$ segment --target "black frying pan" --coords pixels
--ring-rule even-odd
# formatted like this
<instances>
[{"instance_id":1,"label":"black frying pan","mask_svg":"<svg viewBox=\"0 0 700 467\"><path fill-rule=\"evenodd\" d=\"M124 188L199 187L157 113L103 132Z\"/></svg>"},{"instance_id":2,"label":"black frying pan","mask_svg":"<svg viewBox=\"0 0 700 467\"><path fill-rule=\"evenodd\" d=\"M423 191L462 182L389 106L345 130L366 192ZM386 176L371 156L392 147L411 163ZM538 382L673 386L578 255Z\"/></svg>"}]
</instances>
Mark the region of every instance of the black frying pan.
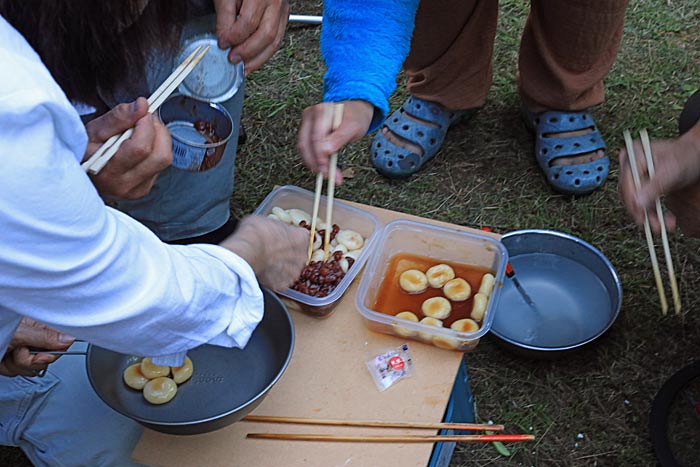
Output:
<instances>
[{"instance_id":1,"label":"black frying pan","mask_svg":"<svg viewBox=\"0 0 700 467\"><path fill-rule=\"evenodd\" d=\"M152 429L166 433L182 435L204 433L218 429L240 420L257 406L280 377L290 361L294 344L294 333L292 321L284 304L271 292L264 290L265 310L263 319L254 332L247 346L243 349L232 349L209 345L205 345L187 352L194 364L194 374L190 380L180 385L174 400L162 405L152 405L145 400L141 392L130 388L121 380L124 368L141 359L139 357L121 354L92 345L88 348L86 360L87 372L91 385L102 400L116 411Z\"/></svg>"}]
</instances>

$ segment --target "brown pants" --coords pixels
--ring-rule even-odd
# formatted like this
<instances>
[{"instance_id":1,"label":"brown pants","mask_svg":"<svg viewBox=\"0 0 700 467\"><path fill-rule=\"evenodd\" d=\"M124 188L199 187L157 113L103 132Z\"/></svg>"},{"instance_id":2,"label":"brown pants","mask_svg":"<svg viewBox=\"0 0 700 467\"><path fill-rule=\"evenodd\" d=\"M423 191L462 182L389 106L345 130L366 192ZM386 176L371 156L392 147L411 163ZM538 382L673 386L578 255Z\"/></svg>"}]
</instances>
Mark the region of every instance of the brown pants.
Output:
<instances>
[{"instance_id":1,"label":"brown pants","mask_svg":"<svg viewBox=\"0 0 700 467\"><path fill-rule=\"evenodd\" d=\"M524 103L530 111L557 110L582 110L604 101L603 79L612 67L621 41L625 11L628 0L532 0L530 11L520 44L518 79L518 90ZM450 109L467 109L484 105L491 82L493 70L492 58L498 13L498 2L494 0L422 0L419 5L410 54L404 64L404 69L409 77L408 90L412 95L425 100L437 102Z\"/></svg>"}]
</instances>

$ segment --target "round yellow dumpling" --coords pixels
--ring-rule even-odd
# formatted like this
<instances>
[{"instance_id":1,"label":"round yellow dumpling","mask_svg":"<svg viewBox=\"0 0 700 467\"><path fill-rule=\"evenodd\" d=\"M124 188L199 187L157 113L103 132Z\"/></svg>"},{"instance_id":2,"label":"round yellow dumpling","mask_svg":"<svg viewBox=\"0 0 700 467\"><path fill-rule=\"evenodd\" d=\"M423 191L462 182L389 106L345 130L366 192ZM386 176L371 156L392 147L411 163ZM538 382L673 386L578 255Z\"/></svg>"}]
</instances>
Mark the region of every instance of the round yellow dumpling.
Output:
<instances>
[{"instance_id":1,"label":"round yellow dumpling","mask_svg":"<svg viewBox=\"0 0 700 467\"><path fill-rule=\"evenodd\" d=\"M190 358L187 356L183 365L178 367L171 367L172 374L172 378L177 384L181 384L188 380L192 376L193 372L193 364Z\"/></svg>"},{"instance_id":2,"label":"round yellow dumpling","mask_svg":"<svg viewBox=\"0 0 700 467\"><path fill-rule=\"evenodd\" d=\"M124 382L130 387L136 390L142 390L149 380L149 379L144 376L142 372L140 363L134 363L125 369L123 375Z\"/></svg>"},{"instance_id":3,"label":"round yellow dumpling","mask_svg":"<svg viewBox=\"0 0 700 467\"><path fill-rule=\"evenodd\" d=\"M141 368L141 371L146 378L150 379L167 376L170 374L170 366L161 366L153 364L152 358L148 357L142 360L140 364Z\"/></svg>"},{"instance_id":4,"label":"round yellow dumpling","mask_svg":"<svg viewBox=\"0 0 700 467\"><path fill-rule=\"evenodd\" d=\"M433 288L440 288L444 286L444 284L450 280L455 278L455 274L454 269L450 266L446 264L438 264L428 269L426 273L427 278L429 285Z\"/></svg>"},{"instance_id":5,"label":"round yellow dumpling","mask_svg":"<svg viewBox=\"0 0 700 467\"><path fill-rule=\"evenodd\" d=\"M437 347L449 350L453 350L458 349L460 343L458 340L441 336L435 336L432 341L433 345Z\"/></svg>"},{"instance_id":6,"label":"round yellow dumpling","mask_svg":"<svg viewBox=\"0 0 700 467\"><path fill-rule=\"evenodd\" d=\"M473 332L479 330L479 325L472 319L467 318L465 319L461 319L456 321L452 323L451 328L452 329L459 332Z\"/></svg>"},{"instance_id":7,"label":"round yellow dumpling","mask_svg":"<svg viewBox=\"0 0 700 467\"><path fill-rule=\"evenodd\" d=\"M406 328L401 326L401 323L397 322L392 326L393 331L397 334L406 337L414 337L417 333L417 332ZM405 320L413 322L418 322L419 320L417 316L413 312L409 311L404 311L396 314L395 317L401 320Z\"/></svg>"},{"instance_id":8,"label":"round yellow dumpling","mask_svg":"<svg viewBox=\"0 0 700 467\"><path fill-rule=\"evenodd\" d=\"M177 384L171 378L165 377L159 377L149 381L145 386L143 390L143 394L145 399L152 404L163 404L168 402L173 399L177 392Z\"/></svg>"},{"instance_id":9,"label":"round yellow dumpling","mask_svg":"<svg viewBox=\"0 0 700 467\"><path fill-rule=\"evenodd\" d=\"M488 297L482 293L478 293L474 295L472 309L470 316L473 320L482 321L486 312L488 304Z\"/></svg>"},{"instance_id":10,"label":"round yellow dumpling","mask_svg":"<svg viewBox=\"0 0 700 467\"><path fill-rule=\"evenodd\" d=\"M426 316L442 320L448 317L452 310L449 300L443 297L433 297L424 301L421 307L422 313Z\"/></svg>"},{"instance_id":11,"label":"round yellow dumpling","mask_svg":"<svg viewBox=\"0 0 700 467\"><path fill-rule=\"evenodd\" d=\"M408 293L420 293L426 290L428 286L428 281L426 275L422 271L414 269L409 269L400 274L399 280L399 284L402 290Z\"/></svg>"},{"instance_id":12,"label":"round yellow dumpling","mask_svg":"<svg viewBox=\"0 0 700 467\"><path fill-rule=\"evenodd\" d=\"M442 321L438 319L430 317L425 317L419 322L422 324L438 327L443 327ZM433 336L432 334L425 332L419 332L418 337L422 340L428 342L432 342Z\"/></svg>"},{"instance_id":13,"label":"round yellow dumpling","mask_svg":"<svg viewBox=\"0 0 700 467\"><path fill-rule=\"evenodd\" d=\"M487 273L483 275L480 285L478 293L480 293L484 295L488 298L491 294L495 286L495 278L491 273Z\"/></svg>"},{"instance_id":14,"label":"round yellow dumpling","mask_svg":"<svg viewBox=\"0 0 700 467\"><path fill-rule=\"evenodd\" d=\"M443 287L443 292L446 298L453 301L464 301L468 299L471 295L471 287L469 283L465 280L461 278L457 278L447 281Z\"/></svg>"}]
</instances>

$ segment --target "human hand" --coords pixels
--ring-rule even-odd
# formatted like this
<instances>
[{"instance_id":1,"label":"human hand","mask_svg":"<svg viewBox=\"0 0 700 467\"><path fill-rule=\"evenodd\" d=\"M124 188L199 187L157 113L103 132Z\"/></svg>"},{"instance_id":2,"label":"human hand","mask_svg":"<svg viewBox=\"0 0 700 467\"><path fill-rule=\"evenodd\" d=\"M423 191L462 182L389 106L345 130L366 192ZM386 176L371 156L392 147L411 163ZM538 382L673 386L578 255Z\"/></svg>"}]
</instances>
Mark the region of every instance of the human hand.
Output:
<instances>
[{"instance_id":1,"label":"human hand","mask_svg":"<svg viewBox=\"0 0 700 467\"><path fill-rule=\"evenodd\" d=\"M220 244L245 260L251 267L262 284L273 290L282 290L292 285L299 276L306 263L309 240L309 231L303 228L289 225L279 221L260 216L248 216L241 220L236 231Z\"/></svg>"},{"instance_id":2,"label":"human hand","mask_svg":"<svg viewBox=\"0 0 700 467\"><path fill-rule=\"evenodd\" d=\"M214 0L216 15L216 32L219 39L219 47L223 49L231 48L228 56L230 61L235 64L243 60L245 76L259 68L279 49L284 36L289 14L289 5L287 0Z\"/></svg>"},{"instance_id":3,"label":"human hand","mask_svg":"<svg viewBox=\"0 0 700 467\"><path fill-rule=\"evenodd\" d=\"M36 376L46 369L48 365L58 359L60 355L44 354L30 354L30 347L34 347L48 350L63 351L69 348L75 339L34 320L24 317L16 330L0 364L0 374L6 376Z\"/></svg>"},{"instance_id":4,"label":"human hand","mask_svg":"<svg viewBox=\"0 0 700 467\"><path fill-rule=\"evenodd\" d=\"M309 107L304 110L298 134L297 147L306 166L314 173L322 173L329 177L329 156L339 151L344 145L358 140L365 135L371 123L374 112L374 106L368 102L360 100L344 101L342 122L336 130L331 131L333 107L332 103L322 103ZM337 169L335 176L336 184L341 185L343 180L341 170Z\"/></svg>"},{"instance_id":5,"label":"human hand","mask_svg":"<svg viewBox=\"0 0 700 467\"><path fill-rule=\"evenodd\" d=\"M658 233L661 229L655 206L655 199L666 194L667 204L671 212L664 216L667 229L674 230L677 224L677 213L688 210L688 205L680 200L693 192L686 189L700 180L700 149L689 132L675 140L659 140L650 142L654 159L655 175L653 179L649 179L646 161L640 140L633 141L641 185L639 192L635 189L627 149L622 149L619 156L620 172L618 187L622 201L638 225L642 225L644 221L644 209L646 209L652 230Z\"/></svg>"},{"instance_id":6,"label":"human hand","mask_svg":"<svg viewBox=\"0 0 700 467\"><path fill-rule=\"evenodd\" d=\"M97 175L90 175L92 182L101 194L127 199L137 199L149 193L159 173L172 164L172 148L170 134L157 116L148 113L148 101L141 97L130 104L120 104L104 115L86 124L88 136L88 145L84 159L85 160L96 151L110 137L133 127L133 134L120 147L116 154Z\"/></svg>"}]
</instances>

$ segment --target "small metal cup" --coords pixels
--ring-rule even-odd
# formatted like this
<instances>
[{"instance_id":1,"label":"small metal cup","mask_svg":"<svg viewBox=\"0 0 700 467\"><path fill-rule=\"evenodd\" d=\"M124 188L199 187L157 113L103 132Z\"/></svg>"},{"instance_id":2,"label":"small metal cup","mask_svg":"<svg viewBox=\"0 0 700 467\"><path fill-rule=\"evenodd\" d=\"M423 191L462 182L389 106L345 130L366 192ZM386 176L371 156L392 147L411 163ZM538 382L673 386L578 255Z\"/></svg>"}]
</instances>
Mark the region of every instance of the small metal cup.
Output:
<instances>
[{"instance_id":1,"label":"small metal cup","mask_svg":"<svg viewBox=\"0 0 700 467\"><path fill-rule=\"evenodd\" d=\"M221 160L227 144L233 133L233 121L230 114L222 105L195 99L184 95L175 95L166 100L158 111L159 117L171 133L173 150L173 166L177 168L192 171L202 171L212 168ZM206 136L200 133L194 125L198 122L203 122L213 129L218 141L209 141Z\"/></svg>"}]
</instances>

